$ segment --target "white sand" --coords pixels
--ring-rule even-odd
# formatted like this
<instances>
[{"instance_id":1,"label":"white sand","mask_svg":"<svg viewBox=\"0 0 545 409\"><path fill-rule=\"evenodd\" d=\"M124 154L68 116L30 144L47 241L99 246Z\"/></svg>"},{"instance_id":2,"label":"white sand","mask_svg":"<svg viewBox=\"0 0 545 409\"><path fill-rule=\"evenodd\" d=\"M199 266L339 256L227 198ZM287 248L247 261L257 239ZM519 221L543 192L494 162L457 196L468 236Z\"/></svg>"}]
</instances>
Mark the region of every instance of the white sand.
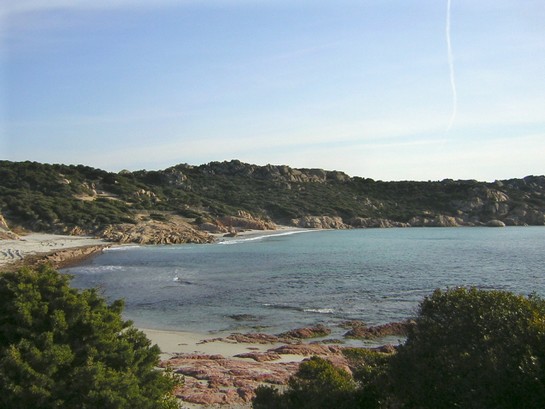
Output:
<instances>
[{"instance_id":1,"label":"white sand","mask_svg":"<svg viewBox=\"0 0 545 409\"><path fill-rule=\"evenodd\" d=\"M265 352L270 349L277 347L285 344L281 343L268 344L231 342L224 340L214 340L218 338L224 338L230 334L213 335L179 331L170 331L147 329L140 328L146 335L151 340L152 344L157 344L162 352L161 359L166 359L177 354L200 354L213 355L218 354L228 358L232 358L236 355L254 351L255 352ZM306 357L300 355L293 355L285 354L279 359L273 362L299 362ZM203 342L207 340L213 340L209 342Z\"/></svg>"},{"instance_id":2,"label":"white sand","mask_svg":"<svg viewBox=\"0 0 545 409\"><path fill-rule=\"evenodd\" d=\"M103 240L90 237L59 235L35 233L28 234L30 235L23 236L18 240L0 240L0 268L21 260L30 255L43 254L65 249L90 246L95 245L105 245L110 244Z\"/></svg>"}]
</instances>

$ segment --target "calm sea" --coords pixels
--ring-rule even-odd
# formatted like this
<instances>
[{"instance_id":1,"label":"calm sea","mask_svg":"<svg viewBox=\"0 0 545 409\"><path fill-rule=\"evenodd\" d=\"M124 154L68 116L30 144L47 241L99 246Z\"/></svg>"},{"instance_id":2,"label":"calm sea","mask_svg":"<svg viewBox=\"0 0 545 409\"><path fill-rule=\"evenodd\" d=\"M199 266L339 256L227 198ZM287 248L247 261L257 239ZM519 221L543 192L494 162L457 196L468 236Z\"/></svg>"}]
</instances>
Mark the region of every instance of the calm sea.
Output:
<instances>
[{"instance_id":1,"label":"calm sea","mask_svg":"<svg viewBox=\"0 0 545 409\"><path fill-rule=\"evenodd\" d=\"M435 289L460 286L474 286L486 289L501 289L523 294L536 293L545 297L545 227L510 227L506 228L424 228L297 232L258 236L207 245L151 246L115 248L91 259L84 264L64 271L75 276L71 284L77 288L99 287L109 300L124 298L126 303L125 316L141 327L206 332L260 331L274 333L294 328L322 323L332 327L335 334L343 332L338 326L342 321L355 319L375 324L397 321L414 316L420 301Z\"/></svg>"}]
</instances>

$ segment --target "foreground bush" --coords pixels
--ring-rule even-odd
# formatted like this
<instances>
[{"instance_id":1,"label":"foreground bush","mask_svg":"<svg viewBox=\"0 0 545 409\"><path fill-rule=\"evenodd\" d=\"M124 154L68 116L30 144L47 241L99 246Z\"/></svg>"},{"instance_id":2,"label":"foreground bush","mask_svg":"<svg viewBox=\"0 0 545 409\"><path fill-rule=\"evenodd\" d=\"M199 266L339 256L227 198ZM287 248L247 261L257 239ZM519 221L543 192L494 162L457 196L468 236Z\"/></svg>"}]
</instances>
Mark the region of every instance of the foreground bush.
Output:
<instances>
[{"instance_id":1,"label":"foreground bush","mask_svg":"<svg viewBox=\"0 0 545 409\"><path fill-rule=\"evenodd\" d=\"M254 404L254 409L282 408L286 409L303 408L432 409L532 409L545 408L545 301L537 296L525 297L502 291L488 291L461 288L445 291L437 290L422 302L414 325L409 331L406 343L392 356L365 350L349 349L344 351L354 374L353 381L329 363L314 359L301 365L299 372L291 381L286 392L282 394L270 388L259 389ZM340 404L333 404L337 398Z\"/></svg>"},{"instance_id":2,"label":"foreground bush","mask_svg":"<svg viewBox=\"0 0 545 409\"><path fill-rule=\"evenodd\" d=\"M545 408L545 302L537 297L524 297L501 291L485 291L461 288L447 291L437 291L422 302L416 324L409 333L407 341L392 361L391 370L394 393L407 408Z\"/></svg>"},{"instance_id":3,"label":"foreground bush","mask_svg":"<svg viewBox=\"0 0 545 409\"><path fill-rule=\"evenodd\" d=\"M312 357L311 359L302 363L297 373L289 380L289 389L283 394L278 393L275 389L267 387L258 388L253 404L253 409L281 409L285 408L310 409L327 409L331 408L346 409L354 407L356 386L349 373L334 366L328 361L318 357Z\"/></svg>"},{"instance_id":4,"label":"foreground bush","mask_svg":"<svg viewBox=\"0 0 545 409\"><path fill-rule=\"evenodd\" d=\"M151 344L144 334L121 319L123 304L119 301L109 305L93 290L78 291L69 287L69 279L45 266L38 271L23 269L16 273L0 274L0 408L41 408L87 408L116 409L128 408L151 409L164 409L177 408L178 404L171 394L177 382L175 378L157 371L155 367L159 360L159 348Z\"/></svg>"}]
</instances>

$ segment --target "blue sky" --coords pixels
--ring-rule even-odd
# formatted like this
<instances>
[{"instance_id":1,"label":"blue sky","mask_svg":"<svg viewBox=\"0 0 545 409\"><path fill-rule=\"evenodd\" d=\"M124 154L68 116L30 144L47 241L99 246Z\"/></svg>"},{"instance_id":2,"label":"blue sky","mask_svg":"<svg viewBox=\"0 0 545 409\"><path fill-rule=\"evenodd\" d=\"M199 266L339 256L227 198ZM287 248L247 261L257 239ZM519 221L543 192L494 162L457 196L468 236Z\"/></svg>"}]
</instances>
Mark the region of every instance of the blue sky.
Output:
<instances>
[{"instance_id":1,"label":"blue sky","mask_svg":"<svg viewBox=\"0 0 545 409\"><path fill-rule=\"evenodd\" d=\"M262 165L269 163L342 170L349 174L383 180L439 180L444 178L490 180L545 173L545 3L541 0L450 0L451 67L447 47L447 0L344 0L330 1L292 0L155 0L20 0L0 5L0 159L82 164L113 170L162 169L178 163L198 164L234 159Z\"/></svg>"}]
</instances>

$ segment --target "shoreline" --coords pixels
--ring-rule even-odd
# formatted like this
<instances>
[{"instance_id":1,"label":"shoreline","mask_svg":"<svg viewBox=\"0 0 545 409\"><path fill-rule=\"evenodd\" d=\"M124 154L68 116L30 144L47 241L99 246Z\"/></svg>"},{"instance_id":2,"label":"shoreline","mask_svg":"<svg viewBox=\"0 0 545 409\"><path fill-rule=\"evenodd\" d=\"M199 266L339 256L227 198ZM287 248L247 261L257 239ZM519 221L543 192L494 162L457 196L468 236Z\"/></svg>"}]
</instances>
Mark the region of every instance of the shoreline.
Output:
<instances>
[{"instance_id":1,"label":"shoreline","mask_svg":"<svg viewBox=\"0 0 545 409\"><path fill-rule=\"evenodd\" d=\"M36 267L41 264L50 263L56 269L75 266L84 261L88 258L110 248L119 248L136 244L125 244L108 241L90 236L74 236L32 232L17 239L0 239L0 271L15 271L24 266ZM319 231L319 229L308 229L285 226L279 226L274 230L246 230L238 232L235 237L229 237L224 234L210 234L215 240L216 244L226 244L240 240L246 240L259 239L274 235L295 234L300 232Z\"/></svg>"},{"instance_id":2,"label":"shoreline","mask_svg":"<svg viewBox=\"0 0 545 409\"><path fill-rule=\"evenodd\" d=\"M117 244L96 238L87 236L74 236L38 233L31 233L16 239L8 239L0 240L0 271L14 271L24 266L36 267L41 264L50 263L55 268L62 268L75 265L96 254Z\"/></svg>"}]
</instances>

